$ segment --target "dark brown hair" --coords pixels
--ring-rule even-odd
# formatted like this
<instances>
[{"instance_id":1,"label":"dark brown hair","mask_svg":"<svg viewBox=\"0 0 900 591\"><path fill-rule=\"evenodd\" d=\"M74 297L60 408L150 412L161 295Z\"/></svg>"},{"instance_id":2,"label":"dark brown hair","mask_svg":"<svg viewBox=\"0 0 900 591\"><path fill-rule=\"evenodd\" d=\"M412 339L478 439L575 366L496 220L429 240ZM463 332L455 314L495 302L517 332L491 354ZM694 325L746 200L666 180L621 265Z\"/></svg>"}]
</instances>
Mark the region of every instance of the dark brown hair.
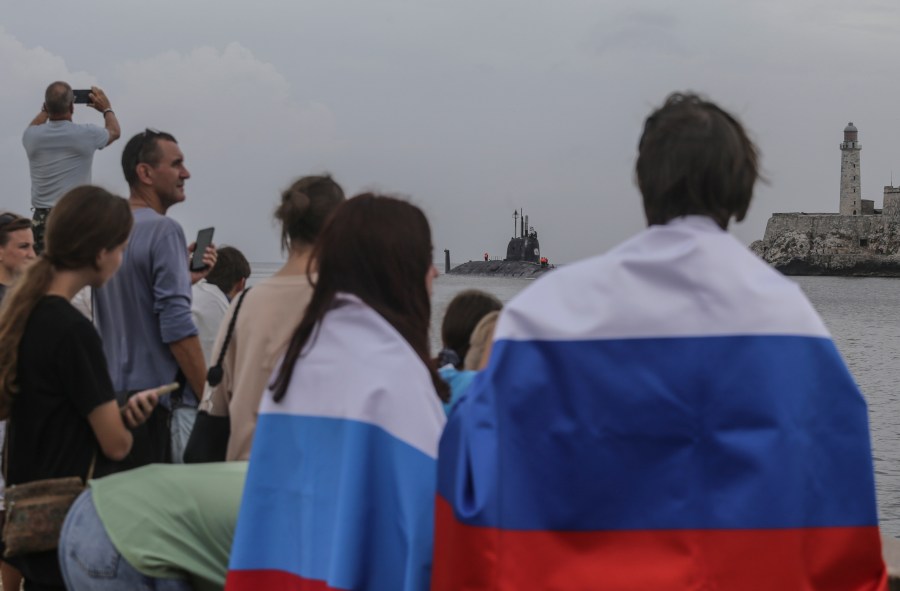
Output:
<instances>
[{"instance_id":1,"label":"dark brown hair","mask_svg":"<svg viewBox=\"0 0 900 591\"><path fill-rule=\"evenodd\" d=\"M639 145L636 174L643 201L648 225L663 224L683 215L703 215L712 217L724 230L733 216L738 222L745 217L751 200L754 184L759 176L758 151L736 119L713 103L692 94L673 93L664 104L647 118Z\"/></svg>"},{"instance_id":2,"label":"dark brown hair","mask_svg":"<svg viewBox=\"0 0 900 591\"><path fill-rule=\"evenodd\" d=\"M271 386L275 401L280 401L286 394L295 365L308 343L312 341L317 326L332 307L338 292L354 294L388 321L409 344L429 370L436 390L444 401L449 399L449 391L428 355L428 333L430 317L430 298L426 288L425 277L433 263L430 227L422 211L409 203L392 197L366 193L342 203L329 218L315 243L312 256L318 263L318 275L311 299L301 320L290 341L281 366Z\"/></svg>"},{"instance_id":3,"label":"dark brown hair","mask_svg":"<svg viewBox=\"0 0 900 591\"><path fill-rule=\"evenodd\" d=\"M27 268L0 306L0 420L8 417L15 394L19 344L31 313L40 298L46 294L56 270L74 270L91 267L97 269L97 259L102 250L111 250L124 243L130 233L133 222L131 210L127 201L96 186L85 185L75 188L63 196L52 210L48 218L45 237L47 247L39 260Z\"/></svg>"},{"instance_id":4,"label":"dark brown hair","mask_svg":"<svg viewBox=\"0 0 900 591\"><path fill-rule=\"evenodd\" d=\"M10 234L20 230L33 228L31 220L13 213L6 212L0 215L0 247L6 246L11 238Z\"/></svg>"},{"instance_id":5,"label":"dark brown hair","mask_svg":"<svg viewBox=\"0 0 900 591\"><path fill-rule=\"evenodd\" d=\"M451 349L456 353L459 362L454 365L461 370L470 345L470 337L475 327L484 316L490 312L502 309L502 303L494 296L485 292L473 289L461 292L455 296L447 306L441 326L441 335L443 347Z\"/></svg>"},{"instance_id":6,"label":"dark brown hair","mask_svg":"<svg viewBox=\"0 0 900 591\"><path fill-rule=\"evenodd\" d=\"M231 246L224 246L217 249L217 258L215 264L205 279L209 283L217 286L226 295L233 289L238 282L249 277L251 273L251 266L241 251Z\"/></svg>"},{"instance_id":7,"label":"dark brown hair","mask_svg":"<svg viewBox=\"0 0 900 591\"><path fill-rule=\"evenodd\" d=\"M283 250L288 251L292 244L312 244L321 230L327 218L338 205L345 201L344 190L328 175L303 176L282 193L280 206L276 209L275 216L282 224L281 240Z\"/></svg>"}]
</instances>

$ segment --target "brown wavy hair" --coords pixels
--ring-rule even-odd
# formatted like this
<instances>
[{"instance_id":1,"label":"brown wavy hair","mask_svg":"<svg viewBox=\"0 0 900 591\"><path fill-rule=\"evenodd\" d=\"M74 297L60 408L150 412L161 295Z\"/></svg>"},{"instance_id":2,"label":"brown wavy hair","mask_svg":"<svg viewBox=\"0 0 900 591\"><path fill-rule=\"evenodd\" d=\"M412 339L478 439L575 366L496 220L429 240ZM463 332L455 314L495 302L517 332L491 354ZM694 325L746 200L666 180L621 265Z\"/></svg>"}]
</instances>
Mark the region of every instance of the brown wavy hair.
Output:
<instances>
[{"instance_id":1,"label":"brown wavy hair","mask_svg":"<svg viewBox=\"0 0 900 591\"><path fill-rule=\"evenodd\" d=\"M420 209L403 200L367 192L342 203L329 218L315 243L312 255L318 266L318 275L312 296L301 321L290 340L283 362L271 386L276 403L285 396L297 361L306 347L314 338L316 328L334 304L335 297L340 292L354 294L389 322L411 346L428 370L440 399L449 400L449 389L437 373L435 364L429 356L430 297L424 280L432 264L433 249L428 221Z\"/></svg>"},{"instance_id":2,"label":"brown wavy hair","mask_svg":"<svg viewBox=\"0 0 900 591\"><path fill-rule=\"evenodd\" d=\"M99 187L87 185L73 189L62 197L49 215L45 235L46 250L37 261L28 267L5 298L0 309L0 420L8 417L18 388L16 383L19 347L31 313L42 296L46 294L57 270L97 269L97 259L102 250L112 250L126 241L133 225L132 213L127 201Z\"/></svg>"}]
</instances>

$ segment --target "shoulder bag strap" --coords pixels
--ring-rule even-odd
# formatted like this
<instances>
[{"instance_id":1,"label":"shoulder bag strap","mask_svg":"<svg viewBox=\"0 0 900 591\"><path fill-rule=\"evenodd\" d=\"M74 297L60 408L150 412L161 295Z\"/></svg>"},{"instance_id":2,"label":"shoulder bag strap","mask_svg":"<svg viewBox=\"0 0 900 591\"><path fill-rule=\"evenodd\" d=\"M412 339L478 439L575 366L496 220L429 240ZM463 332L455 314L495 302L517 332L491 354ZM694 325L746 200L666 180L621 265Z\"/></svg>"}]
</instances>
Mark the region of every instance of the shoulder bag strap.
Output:
<instances>
[{"instance_id":1,"label":"shoulder bag strap","mask_svg":"<svg viewBox=\"0 0 900 591\"><path fill-rule=\"evenodd\" d=\"M239 311L242 305L244 298L251 288L247 288L241 294L238 300L227 330L225 338L216 363L214 366L210 367L207 373L207 383L212 387L219 385L224 376L224 372L222 365L232 337Z\"/></svg>"}]
</instances>

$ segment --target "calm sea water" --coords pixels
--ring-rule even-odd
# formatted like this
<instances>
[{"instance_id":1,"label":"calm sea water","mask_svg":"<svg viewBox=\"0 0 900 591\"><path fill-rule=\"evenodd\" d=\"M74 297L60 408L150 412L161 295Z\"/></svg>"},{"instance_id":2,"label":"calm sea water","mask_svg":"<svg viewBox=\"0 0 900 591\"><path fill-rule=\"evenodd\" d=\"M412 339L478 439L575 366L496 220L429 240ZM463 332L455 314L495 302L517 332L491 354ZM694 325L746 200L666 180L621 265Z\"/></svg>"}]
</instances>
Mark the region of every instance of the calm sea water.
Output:
<instances>
[{"instance_id":1,"label":"calm sea water","mask_svg":"<svg viewBox=\"0 0 900 591\"><path fill-rule=\"evenodd\" d=\"M900 412L900 283L900 279L870 278L794 277L825 321L838 347L866 398L869 410L881 526L885 533L900 537ZM439 350L439 325L447 304L460 291L471 288L480 289L493 294L505 303L530 284L532 280L522 279L442 275L435 281L432 311L432 349ZM251 283L271 273L278 265L255 266Z\"/></svg>"}]
</instances>

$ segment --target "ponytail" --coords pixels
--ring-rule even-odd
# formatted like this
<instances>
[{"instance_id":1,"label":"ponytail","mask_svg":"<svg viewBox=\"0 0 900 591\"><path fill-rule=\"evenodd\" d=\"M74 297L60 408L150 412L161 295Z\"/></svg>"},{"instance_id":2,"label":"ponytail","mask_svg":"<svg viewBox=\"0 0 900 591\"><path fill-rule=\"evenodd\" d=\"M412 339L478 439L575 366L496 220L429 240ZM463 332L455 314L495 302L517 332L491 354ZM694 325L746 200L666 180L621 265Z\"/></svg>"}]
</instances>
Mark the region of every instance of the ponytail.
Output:
<instances>
[{"instance_id":1,"label":"ponytail","mask_svg":"<svg viewBox=\"0 0 900 591\"><path fill-rule=\"evenodd\" d=\"M33 264L28 267L5 298L0 308L0 421L8 418L12 407L13 399L18 389L16 385L19 346L31 314L41 297L46 294L54 275L53 266L46 257L42 256Z\"/></svg>"},{"instance_id":2,"label":"ponytail","mask_svg":"<svg viewBox=\"0 0 900 591\"><path fill-rule=\"evenodd\" d=\"M84 184L69 191L57 203L48 218L45 236L45 252L37 261L27 268L0 305L0 420L8 418L18 389L16 384L19 350L28 320L41 297L46 294L54 277L54 270L97 269L97 256L103 249L110 250L127 241L134 220L127 201L99 187Z\"/></svg>"}]
</instances>

